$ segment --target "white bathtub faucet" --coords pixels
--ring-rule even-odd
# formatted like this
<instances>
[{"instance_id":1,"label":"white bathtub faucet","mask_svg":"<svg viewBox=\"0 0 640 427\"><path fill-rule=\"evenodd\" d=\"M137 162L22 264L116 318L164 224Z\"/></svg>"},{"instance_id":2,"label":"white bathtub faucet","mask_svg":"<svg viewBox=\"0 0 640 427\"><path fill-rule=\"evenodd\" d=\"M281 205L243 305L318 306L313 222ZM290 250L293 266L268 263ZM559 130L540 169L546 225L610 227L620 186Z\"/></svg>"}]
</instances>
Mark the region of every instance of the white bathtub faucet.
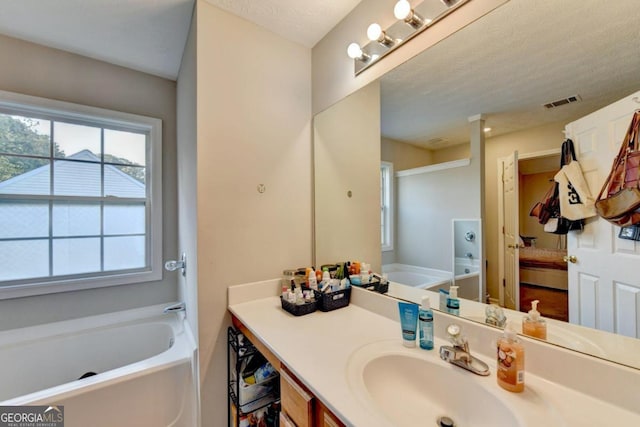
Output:
<instances>
[{"instance_id":1,"label":"white bathtub faucet","mask_svg":"<svg viewBox=\"0 0 640 427\"><path fill-rule=\"evenodd\" d=\"M168 306L164 308L163 312L166 314L167 313L177 312L186 310L186 306L184 302L179 302Z\"/></svg>"}]
</instances>

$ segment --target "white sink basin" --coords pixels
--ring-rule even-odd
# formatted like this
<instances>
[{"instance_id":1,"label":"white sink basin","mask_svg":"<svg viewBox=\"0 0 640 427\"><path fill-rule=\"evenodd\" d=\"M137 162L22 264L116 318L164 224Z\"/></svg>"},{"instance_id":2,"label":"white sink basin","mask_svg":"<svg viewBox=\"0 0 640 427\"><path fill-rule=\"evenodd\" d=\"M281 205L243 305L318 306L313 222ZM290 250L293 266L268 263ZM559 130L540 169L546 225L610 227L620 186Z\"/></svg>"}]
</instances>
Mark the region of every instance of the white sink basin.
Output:
<instances>
[{"instance_id":1,"label":"white sink basin","mask_svg":"<svg viewBox=\"0 0 640 427\"><path fill-rule=\"evenodd\" d=\"M437 426L439 417L447 417L454 421L456 427L496 427L500 426L511 427L536 425L537 421L531 422L527 414L518 413L518 409L533 410L542 417L537 420L546 421L556 418L536 393L530 390L520 394L509 393L497 387L494 369L489 377L481 377L441 360L437 355L437 348L430 352L403 348L401 343L388 341L368 345L355 352L349 360L347 371L349 385L362 404L385 419L389 426ZM525 402L521 409L513 402L519 399Z\"/></svg>"}]
</instances>

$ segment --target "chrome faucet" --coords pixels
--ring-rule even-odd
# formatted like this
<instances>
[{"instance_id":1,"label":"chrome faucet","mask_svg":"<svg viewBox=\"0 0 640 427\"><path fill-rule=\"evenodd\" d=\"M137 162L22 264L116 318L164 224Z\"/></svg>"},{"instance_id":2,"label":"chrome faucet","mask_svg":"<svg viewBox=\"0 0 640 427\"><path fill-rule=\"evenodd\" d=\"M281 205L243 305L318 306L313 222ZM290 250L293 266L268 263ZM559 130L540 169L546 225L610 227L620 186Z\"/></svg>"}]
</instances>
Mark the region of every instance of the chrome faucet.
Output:
<instances>
[{"instance_id":1,"label":"chrome faucet","mask_svg":"<svg viewBox=\"0 0 640 427\"><path fill-rule=\"evenodd\" d=\"M452 346L440 346L440 355L441 359L470 371L478 375L485 376L489 375L489 368L487 364L475 357L471 355L469 348L467 339L463 336L460 335L461 329L459 325L455 324L452 324L447 327L447 332L449 336Z\"/></svg>"},{"instance_id":2,"label":"chrome faucet","mask_svg":"<svg viewBox=\"0 0 640 427\"><path fill-rule=\"evenodd\" d=\"M473 254L471 252L467 252L466 254L465 252L465 256L471 260L473 258Z\"/></svg>"}]
</instances>

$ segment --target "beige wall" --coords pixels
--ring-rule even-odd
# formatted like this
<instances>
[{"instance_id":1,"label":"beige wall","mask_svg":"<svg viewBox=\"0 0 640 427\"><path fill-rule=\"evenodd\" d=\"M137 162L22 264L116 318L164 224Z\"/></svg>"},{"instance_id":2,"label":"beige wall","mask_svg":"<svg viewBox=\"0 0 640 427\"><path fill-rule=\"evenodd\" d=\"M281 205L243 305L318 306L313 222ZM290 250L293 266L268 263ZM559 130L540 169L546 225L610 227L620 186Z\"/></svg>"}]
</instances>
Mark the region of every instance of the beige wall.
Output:
<instances>
[{"instance_id":1,"label":"beige wall","mask_svg":"<svg viewBox=\"0 0 640 427\"><path fill-rule=\"evenodd\" d=\"M0 55L3 59L0 74L0 90L52 99L159 118L163 123L163 255L165 259L175 257L176 250L176 84L171 81L92 59L0 35ZM176 275L165 272L162 281L36 296L0 301L0 329L8 329L121 310L172 301L177 299Z\"/></svg>"},{"instance_id":2,"label":"beige wall","mask_svg":"<svg viewBox=\"0 0 640 427\"><path fill-rule=\"evenodd\" d=\"M463 144L458 144L448 148L433 150L432 158L434 164L443 163L466 158L470 158L470 143Z\"/></svg>"},{"instance_id":3,"label":"beige wall","mask_svg":"<svg viewBox=\"0 0 640 427\"><path fill-rule=\"evenodd\" d=\"M316 265L351 260L357 260L369 263L374 271L380 271L381 261L380 240L380 182L380 88L378 82L374 82L314 117L315 219ZM351 198L347 194L348 190L352 192Z\"/></svg>"},{"instance_id":4,"label":"beige wall","mask_svg":"<svg viewBox=\"0 0 640 427\"><path fill-rule=\"evenodd\" d=\"M501 237L498 231L498 214L497 210L498 204L498 158L508 156L516 149L520 154L536 152L559 148L563 142L564 136L562 132L565 124L558 122L518 132L512 133L488 139L485 146L485 158L486 162L485 175L485 213L483 217L485 221L485 230L487 269L487 290L493 298L498 298L498 285L501 281L498 275L498 244Z\"/></svg>"},{"instance_id":5,"label":"beige wall","mask_svg":"<svg viewBox=\"0 0 640 427\"><path fill-rule=\"evenodd\" d=\"M227 287L235 284L280 277L283 269L311 265L312 232L311 165L311 53L309 49L285 40L249 22L216 8L202 0L197 0L197 189L198 302L202 413L203 427L226 425L227 407L226 368ZM257 191L258 184L264 184L267 190L262 194Z\"/></svg>"},{"instance_id":6,"label":"beige wall","mask_svg":"<svg viewBox=\"0 0 640 427\"><path fill-rule=\"evenodd\" d=\"M508 0L475 0L465 5L458 11L414 38L406 45L391 54L355 78L353 60L346 55L346 48L351 42L356 42L363 46L367 43L366 29L373 22L378 22L384 29L394 22L393 9L395 1L389 0L362 0L358 6L329 32L313 49L313 88L313 113L317 114L341 99L372 82L392 69L504 3Z\"/></svg>"},{"instance_id":7,"label":"beige wall","mask_svg":"<svg viewBox=\"0 0 640 427\"><path fill-rule=\"evenodd\" d=\"M427 149L421 148L414 145L386 138L381 138L381 158L383 161L392 162L394 166L394 172L415 168L432 164L432 151Z\"/></svg>"}]
</instances>

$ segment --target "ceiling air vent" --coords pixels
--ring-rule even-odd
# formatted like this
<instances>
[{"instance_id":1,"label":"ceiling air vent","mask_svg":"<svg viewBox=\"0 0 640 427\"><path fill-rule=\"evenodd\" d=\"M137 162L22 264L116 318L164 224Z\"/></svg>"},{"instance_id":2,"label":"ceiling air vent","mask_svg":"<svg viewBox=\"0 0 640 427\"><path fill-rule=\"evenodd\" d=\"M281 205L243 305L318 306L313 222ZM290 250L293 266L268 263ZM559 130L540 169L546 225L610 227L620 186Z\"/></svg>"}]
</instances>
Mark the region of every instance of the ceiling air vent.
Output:
<instances>
[{"instance_id":1,"label":"ceiling air vent","mask_svg":"<svg viewBox=\"0 0 640 427\"><path fill-rule=\"evenodd\" d=\"M428 148L436 148L441 146L447 143L449 141L448 140L444 138L437 137L426 141L425 146Z\"/></svg>"},{"instance_id":2,"label":"ceiling air vent","mask_svg":"<svg viewBox=\"0 0 640 427\"><path fill-rule=\"evenodd\" d=\"M581 101L581 97L579 95L576 95L544 104L545 108L549 109L576 102Z\"/></svg>"}]
</instances>

